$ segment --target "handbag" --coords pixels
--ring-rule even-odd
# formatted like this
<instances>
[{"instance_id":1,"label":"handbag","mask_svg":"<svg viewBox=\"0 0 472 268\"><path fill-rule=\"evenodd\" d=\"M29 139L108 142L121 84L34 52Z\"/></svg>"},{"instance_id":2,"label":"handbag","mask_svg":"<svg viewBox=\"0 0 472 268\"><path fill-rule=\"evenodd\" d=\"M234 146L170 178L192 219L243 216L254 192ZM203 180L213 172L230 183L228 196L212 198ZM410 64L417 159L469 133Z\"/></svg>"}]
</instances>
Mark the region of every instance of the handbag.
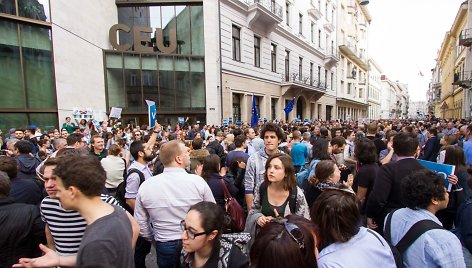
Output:
<instances>
[{"instance_id":1,"label":"handbag","mask_svg":"<svg viewBox=\"0 0 472 268\"><path fill-rule=\"evenodd\" d=\"M233 198L228 189L223 179L220 179L224 191L225 203L224 207L226 214L227 214L231 221L230 226L233 232L240 232L244 230L245 225L245 221L246 221L243 209L236 199Z\"/></svg>"}]
</instances>

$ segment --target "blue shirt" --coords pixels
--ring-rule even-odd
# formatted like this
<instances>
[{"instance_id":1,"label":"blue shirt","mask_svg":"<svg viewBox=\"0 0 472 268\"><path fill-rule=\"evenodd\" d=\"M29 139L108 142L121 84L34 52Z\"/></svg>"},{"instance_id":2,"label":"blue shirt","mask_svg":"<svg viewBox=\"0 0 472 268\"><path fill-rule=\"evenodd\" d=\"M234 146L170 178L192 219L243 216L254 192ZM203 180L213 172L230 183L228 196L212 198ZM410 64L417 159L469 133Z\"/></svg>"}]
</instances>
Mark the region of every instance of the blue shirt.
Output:
<instances>
[{"instance_id":1,"label":"blue shirt","mask_svg":"<svg viewBox=\"0 0 472 268\"><path fill-rule=\"evenodd\" d=\"M365 227L361 227L358 233L345 243L334 243L326 247L319 253L318 260L318 268L337 267L342 267L383 268L395 268L396 266L394 258L390 248L386 241L378 234L373 231L369 232Z\"/></svg>"},{"instance_id":2,"label":"blue shirt","mask_svg":"<svg viewBox=\"0 0 472 268\"><path fill-rule=\"evenodd\" d=\"M461 243L455 235L449 231L444 229L434 229L428 231L419 237L402 255L404 267L413 267L411 268L423 267L427 268L432 267L465 267ZM396 245L411 227L418 221L426 219L432 220L442 226L442 224L434 214L424 209L413 210L409 208L403 208L396 211L392 217L391 228L391 241L393 245Z\"/></svg>"},{"instance_id":3,"label":"blue shirt","mask_svg":"<svg viewBox=\"0 0 472 268\"><path fill-rule=\"evenodd\" d=\"M309 156L307 147L303 144L299 142L295 142L291 150L291 155L293 162L294 166L304 166L308 157Z\"/></svg>"},{"instance_id":4,"label":"blue shirt","mask_svg":"<svg viewBox=\"0 0 472 268\"><path fill-rule=\"evenodd\" d=\"M469 140L463 143L463 148L466 158L466 165L468 166L472 164L472 139L469 139Z\"/></svg>"}]
</instances>

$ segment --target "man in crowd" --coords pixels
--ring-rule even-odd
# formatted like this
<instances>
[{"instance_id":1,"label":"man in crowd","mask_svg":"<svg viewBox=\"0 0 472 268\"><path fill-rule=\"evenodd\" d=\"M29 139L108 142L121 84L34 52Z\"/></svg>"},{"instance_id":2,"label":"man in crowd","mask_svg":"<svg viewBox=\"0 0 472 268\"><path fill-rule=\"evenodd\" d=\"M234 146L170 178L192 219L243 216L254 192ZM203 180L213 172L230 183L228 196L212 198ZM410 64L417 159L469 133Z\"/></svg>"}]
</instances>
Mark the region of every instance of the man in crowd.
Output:
<instances>
[{"instance_id":1,"label":"man in crowd","mask_svg":"<svg viewBox=\"0 0 472 268\"><path fill-rule=\"evenodd\" d=\"M98 158L99 159L105 158L107 155L107 150L103 147L105 146L104 141L104 140L101 136L97 135L93 135L95 136L92 136L90 141L91 145L90 154Z\"/></svg>"},{"instance_id":2,"label":"man in crowd","mask_svg":"<svg viewBox=\"0 0 472 268\"><path fill-rule=\"evenodd\" d=\"M434 172L426 170L413 173L404 178L401 184L401 194L407 208L402 208L394 212L391 218L390 230L391 234L391 243L396 246L414 224L422 220L428 220L437 224L438 228L443 225L435 215L440 210L445 209L448 205L449 195L446 191L445 184L443 177ZM406 250L402 255L403 262L406 267L465 267L461 243L457 237L449 231L444 229L430 229L425 232L414 241Z\"/></svg>"},{"instance_id":3,"label":"man in crowd","mask_svg":"<svg viewBox=\"0 0 472 268\"><path fill-rule=\"evenodd\" d=\"M69 135L66 140L67 142L67 148L71 148L76 149L82 148L87 145L86 144L84 140L84 135L80 133L73 133Z\"/></svg>"},{"instance_id":4,"label":"man in crowd","mask_svg":"<svg viewBox=\"0 0 472 268\"><path fill-rule=\"evenodd\" d=\"M396 162L385 164L378 170L373 189L368 198L366 207L367 221L368 227L382 233L385 216L393 209L404 207L405 205L401 198L401 185L404 178L413 172L424 168L415 158L419 144L419 142L415 134L401 132L394 137L393 144L393 148L398 157Z\"/></svg>"},{"instance_id":5,"label":"man in crowd","mask_svg":"<svg viewBox=\"0 0 472 268\"><path fill-rule=\"evenodd\" d=\"M25 130L20 128L17 128L15 131L15 139L19 140L23 140L25 135L25 133L24 135Z\"/></svg>"},{"instance_id":6,"label":"man in crowd","mask_svg":"<svg viewBox=\"0 0 472 268\"><path fill-rule=\"evenodd\" d=\"M263 126L261 133L261 137L263 137L265 147L256 153L250 156L247 161L246 170L244 181L245 191L245 195L246 203L248 210L252 207L254 196L254 192L256 192L261 184L264 180L265 166L267 160L271 155L282 152L277 148L283 138L283 133L281 128L277 125L273 123L268 123Z\"/></svg>"},{"instance_id":7,"label":"man in crowd","mask_svg":"<svg viewBox=\"0 0 472 268\"><path fill-rule=\"evenodd\" d=\"M467 141L464 142L463 147L464 152L466 156L466 164L467 166L471 166L472 164L472 124L469 124L467 128L467 134L468 138Z\"/></svg>"},{"instance_id":8,"label":"man in crowd","mask_svg":"<svg viewBox=\"0 0 472 268\"><path fill-rule=\"evenodd\" d=\"M71 118L66 116L65 121L62 126L62 128L67 130L68 134L69 134L73 133L75 125L75 123L71 122Z\"/></svg>"},{"instance_id":9,"label":"man in crowd","mask_svg":"<svg viewBox=\"0 0 472 268\"><path fill-rule=\"evenodd\" d=\"M293 142L292 140L293 145L290 154L293 160L293 164L295 169L295 173L299 172L304 165L305 167L306 161L309 155L308 151L307 146L301 143L301 133L299 130L295 130L292 134L293 134Z\"/></svg>"},{"instance_id":10,"label":"man in crowd","mask_svg":"<svg viewBox=\"0 0 472 268\"><path fill-rule=\"evenodd\" d=\"M0 220L1 224L0 233L0 267L10 267L17 262L20 257L38 257L41 255L37 246L40 243L45 243L46 239L44 231L44 225L41 219L37 205L24 204L16 202L10 197L10 179L8 174L0 170ZM0 158L9 158L2 155Z\"/></svg>"},{"instance_id":11,"label":"man in crowd","mask_svg":"<svg viewBox=\"0 0 472 268\"><path fill-rule=\"evenodd\" d=\"M381 151L385 149L387 149L386 145L382 140L377 137L378 128L377 123L373 122L374 123L369 124L367 128L367 132L366 137L367 138L373 141L376 147L377 151L377 156L379 156Z\"/></svg>"},{"instance_id":12,"label":"man in crowd","mask_svg":"<svg viewBox=\"0 0 472 268\"><path fill-rule=\"evenodd\" d=\"M234 150L230 151L226 157L226 161L225 165L229 168L233 159L238 159L236 158L242 159L246 163L249 157L249 155L245 152L247 147L247 140L245 136L243 135L239 135L234 138L234 144L236 148Z\"/></svg>"},{"instance_id":13,"label":"man in crowd","mask_svg":"<svg viewBox=\"0 0 472 268\"><path fill-rule=\"evenodd\" d=\"M252 128L249 128L245 129L245 134L247 138L247 152L249 156L250 156L256 152L256 150L254 147L253 142L255 138L256 140L256 133L254 129Z\"/></svg>"},{"instance_id":14,"label":"man in crowd","mask_svg":"<svg viewBox=\"0 0 472 268\"><path fill-rule=\"evenodd\" d=\"M164 167L164 172L143 182L139 189L135 204L135 211L134 215L141 229L140 235L147 240L156 242L157 263L159 268L169 268L174 267L176 259L182 246L180 223L185 216L191 206L201 201L207 201L216 202L207 183L199 176L187 173L185 169L190 165L190 157L187 149L181 141L173 140L162 145L160 151L160 159ZM148 224L152 222L152 228Z\"/></svg>"},{"instance_id":15,"label":"man in crowd","mask_svg":"<svg viewBox=\"0 0 472 268\"><path fill-rule=\"evenodd\" d=\"M23 178L34 179L36 175L36 169L40 162L39 160L32 155L32 144L28 141L24 140L20 140L14 144L15 153L16 157L15 158L17 162L18 168L18 173L17 178Z\"/></svg>"},{"instance_id":16,"label":"man in crowd","mask_svg":"<svg viewBox=\"0 0 472 268\"><path fill-rule=\"evenodd\" d=\"M190 173L195 174L196 174L196 170L198 167L202 168L204 158L209 155L209 151L205 149L203 149L203 139L199 138L195 138L192 143L192 150L190 153Z\"/></svg>"},{"instance_id":17,"label":"man in crowd","mask_svg":"<svg viewBox=\"0 0 472 268\"><path fill-rule=\"evenodd\" d=\"M455 126L454 122L450 121L447 124L447 128L444 129L443 132L444 135L456 135L458 131L458 130Z\"/></svg>"},{"instance_id":18,"label":"man in crowd","mask_svg":"<svg viewBox=\"0 0 472 268\"><path fill-rule=\"evenodd\" d=\"M428 138L424 147L422 159L428 161L436 162L437 157L441 146L439 138L437 136L438 133L436 128L429 128L427 136Z\"/></svg>"}]
</instances>

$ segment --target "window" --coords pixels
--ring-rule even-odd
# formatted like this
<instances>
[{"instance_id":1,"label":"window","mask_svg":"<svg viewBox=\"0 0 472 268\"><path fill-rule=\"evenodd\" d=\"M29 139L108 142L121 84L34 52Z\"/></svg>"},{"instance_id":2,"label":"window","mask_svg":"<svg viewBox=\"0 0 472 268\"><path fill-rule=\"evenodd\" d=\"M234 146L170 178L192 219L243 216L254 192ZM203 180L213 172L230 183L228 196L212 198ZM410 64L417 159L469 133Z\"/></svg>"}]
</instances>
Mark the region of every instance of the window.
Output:
<instances>
[{"instance_id":1,"label":"window","mask_svg":"<svg viewBox=\"0 0 472 268\"><path fill-rule=\"evenodd\" d=\"M303 35L303 15L301 14L299 14L299 34L302 35Z\"/></svg>"},{"instance_id":2,"label":"window","mask_svg":"<svg viewBox=\"0 0 472 268\"><path fill-rule=\"evenodd\" d=\"M326 0L325 7L325 14L327 20L328 18L328 3Z\"/></svg>"},{"instance_id":3,"label":"window","mask_svg":"<svg viewBox=\"0 0 472 268\"><path fill-rule=\"evenodd\" d=\"M327 88L328 74L328 70L325 70L325 74L324 79L325 79L324 83L324 87Z\"/></svg>"},{"instance_id":4,"label":"window","mask_svg":"<svg viewBox=\"0 0 472 268\"><path fill-rule=\"evenodd\" d=\"M290 26L290 22L289 9L290 4L287 2L286 3L286 13L285 11L286 15L285 13L286 17L286 25L289 26Z\"/></svg>"},{"instance_id":5,"label":"window","mask_svg":"<svg viewBox=\"0 0 472 268\"><path fill-rule=\"evenodd\" d=\"M321 66L318 66L318 77L317 82L318 80L318 86L322 85L321 84Z\"/></svg>"},{"instance_id":6,"label":"window","mask_svg":"<svg viewBox=\"0 0 472 268\"><path fill-rule=\"evenodd\" d=\"M351 91L352 83L348 83L347 88L347 94L350 95L351 93Z\"/></svg>"},{"instance_id":7,"label":"window","mask_svg":"<svg viewBox=\"0 0 472 268\"><path fill-rule=\"evenodd\" d=\"M260 48L261 38L256 36L254 36L254 66L259 67L260 67Z\"/></svg>"},{"instance_id":8,"label":"window","mask_svg":"<svg viewBox=\"0 0 472 268\"><path fill-rule=\"evenodd\" d=\"M233 56L233 60L237 61L241 61L241 56L240 37L240 28L237 26L233 25L232 28L232 47L233 51L232 56Z\"/></svg>"},{"instance_id":9,"label":"window","mask_svg":"<svg viewBox=\"0 0 472 268\"><path fill-rule=\"evenodd\" d=\"M301 57L299 57L299 81L302 81L303 71L303 58Z\"/></svg>"},{"instance_id":10,"label":"window","mask_svg":"<svg viewBox=\"0 0 472 268\"><path fill-rule=\"evenodd\" d=\"M277 52L276 54L277 47L276 45L272 43L271 46L271 70L272 72L276 72L277 71L277 67L276 62Z\"/></svg>"},{"instance_id":11,"label":"window","mask_svg":"<svg viewBox=\"0 0 472 268\"><path fill-rule=\"evenodd\" d=\"M315 32L315 25L312 21L311 24L311 42L314 43L314 42L315 36L314 38Z\"/></svg>"},{"instance_id":12,"label":"window","mask_svg":"<svg viewBox=\"0 0 472 268\"><path fill-rule=\"evenodd\" d=\"M290 62L289 61L290 51L286 50L285 53L285 80L288 81L289 81L290 75L289 70L289 66Z\"/></svg>"},{"instance_id":13,"label":"window","mask_svg":"<svg viewBox=\"0 0 472 268\"><path fill-rule=\"evenodd\" d=\"M330 79L331 77L330 82L330 87L333 91L335 89L334 82L334 74L335 73L331 72L331 76Z\"/></svg>"},{"instance_id":14,"label":"window","mask_svg":"<svg viewBox=\"0 0 472 268\"><path fill-rule=\"evenodd\" d=\"M318 44L321 49L321 30L318 30Z\"/></svg>"},{"instance_id":15,"label":"window","mask_svg":"<svg viewBox=\"0 0 472 268\"><path fill-rule=\"evenodd\" d=\"M363 89L361 88L359 88L359 98L363 98Z\"/></svg>"},{"instance_id":16,"label":"window","mask_svg":"<svg viewBox=\"0 0 472 268\"><path fill-rule=\"evenodd\" d=\"M310 62L310 85L314 86L313 85L313 71L314 63L312 62Z\"/></svg>"}]
</instances>

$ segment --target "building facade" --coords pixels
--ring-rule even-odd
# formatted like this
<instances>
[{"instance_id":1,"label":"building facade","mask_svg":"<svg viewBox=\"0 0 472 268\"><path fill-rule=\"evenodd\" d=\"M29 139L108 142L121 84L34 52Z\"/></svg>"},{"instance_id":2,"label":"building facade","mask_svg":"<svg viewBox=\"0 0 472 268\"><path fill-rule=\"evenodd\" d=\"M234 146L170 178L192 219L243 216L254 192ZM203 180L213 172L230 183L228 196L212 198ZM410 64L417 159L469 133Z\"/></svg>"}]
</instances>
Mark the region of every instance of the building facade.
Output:
<instances>
[{"instance_id":1,"label":"building facade","mask_svg":"<svg viewBox=\"0 0 472 268\"><path fill-rule=\"evenodd\" d=\"M381 75L383 71L379 66L379 64L375 62L373 58L369 58L368 87L367 99L368 105L368 118L372 120L381 118L381 107L380 103L381 87L382 87L381 82Z\"/></svg>"},{"instance_id":2,"label":"building facade","mask_svg":"<svg viewBox=\"0 0 472 268\"><path fill-rule=\"evenodd\" d=\"M372 19L366 7L357 0L339 0L337 37L339 46L340 56L340 60L338 68L338 81L336 103L338 119L347 120L355 120L368 117L367 88L368 72L369 70L367 44L368 40L368 30L371 19Z\"/></svg>"},{"instance_id":3,"label":"building facade","mask_svg":"<svg viewBox=\"0 0 472 268\"><path fill-rule=\"evenodd\" d=\"M441 73L439 68L439 64L435 64L437 65L432 69L431 68L432 79L430 83L429 82L429 87L427 91L427 103L428 109L427 111L429 115L433 115L436 117L440 117L441 92Z\"/></svg>"}]
</instances>

